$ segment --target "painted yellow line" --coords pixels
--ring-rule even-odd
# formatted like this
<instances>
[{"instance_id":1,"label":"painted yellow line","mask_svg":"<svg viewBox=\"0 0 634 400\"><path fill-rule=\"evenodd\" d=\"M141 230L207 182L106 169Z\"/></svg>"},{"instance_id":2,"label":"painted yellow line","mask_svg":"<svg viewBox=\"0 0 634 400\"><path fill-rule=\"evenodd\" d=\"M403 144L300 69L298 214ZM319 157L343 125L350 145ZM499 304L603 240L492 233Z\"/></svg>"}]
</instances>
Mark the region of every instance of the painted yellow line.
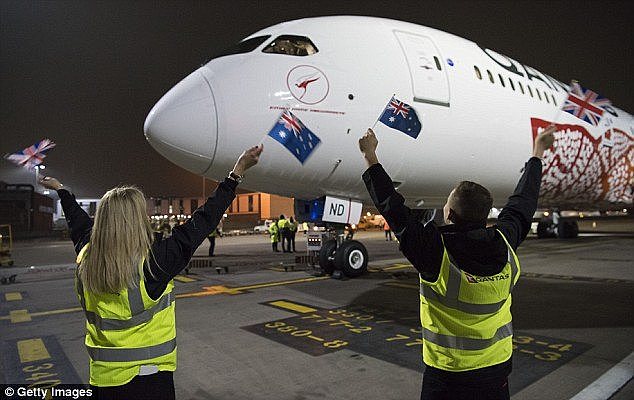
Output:
<instances>
[{"instance_id":1,"label":"painted yellow line","mask_svg":"<svg viewBox=\"0 0 634 400\"><path fill-rule=\"evenodd\" d=\"M269 302L270 305L286 309L297 312L302 313L316 312L317 309L306 306L299 304L287 301L280 300L280 301Z\"/></svg>"},{"instance_id":2,"label":"painted yellow line","mask_svg":"<svg viewBox=\"0 0 634 400\"><path fill-rule=\"evenodd\" d=\"M174 280L181 281L179 282L187 283L197 281L197 280L192 278L180 275L178 275L174 277Z\"/></svg>"},{"instance_id":3,"label":"painted yellow line","mask_svg":"<svg viewBox=\"0 0 634 400\"><path fill-rule=\"evenodd\" d=\"M384 284L387 286L398 287L400 287L414 289L419 289L419 285L413 284L404 283L396 282L389 282Z\"/></svg>"},{"instance_id":4,"label":"painted yellow line","mask_svg":"<svg viewBox=\"0 0 634 400\"><path fill-rule=\"evenodd\" d=\"M381 269L385 271L402 269L411 268L413 268L414 267L410 264L395 264L395 265Z\"/></svg>"},{"instance_id":5,"label":"painted yellow line","mask_svg":"<svg viewBox=\"0 0 634 400\"><path fill-rule=\"evenodd\" d=\"M10 293L5 293L5 297L6 301L16 301L21 300L23 299L21 293L19 292L8 292Z\"/></svg>"},{"instance_id":6,"label":"painted yellow line","mask_svg":"<svg viewBox=\"0 0 634 400\"><path fill-rule=\"evenodd\" d=\"M43 342L42 338L37 338L35 339L22 340L17 342L18 351L21 363L25 363L42 360L50 359L51 357Z\"/></svg>"},{"instance_id":7,"label":"painted yellow line","mask_svg":"<svg viewBox=\"0 0 634 400\"><path fill-rule=\"evenodd\" d=\"M10 319L12 323L18 323L31 321L31 316L26 309L22 309L24 310L15 310L10 312Z\"/></svg>"},{"instance_id":8,"label":"painted yellow line","mask_svg":"<svg viewBox=\"0 0 634 400\"><path fill-rule=\"evenodd\" d=\"M241 294L242 292L233 288L228 288L222 285L213 286L203 287L204 291L198 292L194 292L178 294L174 297L178 298L182 298L201 297L220 294L227 294L232 295Z\"/></svg>"},{"instance_id":9,"label":"painted yellow line","mask_svg":"<svg viewBox=\"0 0 634 400\"><path fill-rule=\"evenodd\" d=\"M39 316L52 315L65 313L82 311L84 310L80 307L75 307L77 308L72 308L55 310L39 312L32 313L29 315L34 316Z\"/></svg>"},{"instance_id":10,"label":"painted yellow line","mask_svg":"<svg viewBox=\"0 0 634 400\"><path fill-rule=\"evenodd\" d=\"M262 288L267 287L278 286L290 284L309 282L330 279L329 275L328 276L320 277L304 278L300 279L283 281L267 283L259 284L248 286L232 288L238 290L249 290Z\"/></svg>"},{"instance_id":11,"label":"painted yellow line","mask_svg":"<svg viewBox=\"0 0 634 400\"><path fill-rule=\"evenodd\" d=\"M174 297L179 298L204 297L212 295L223 294L235 295L240 294L245 290L250 290L268 287L307 282L329 279L328 275L323 277L316 277L274 282L232 288L219 285L213 286L203 287L204 291L178 294ZM38 312L29 314L27 310L17 310L12 312L6 316L0 316L0 320L10 320L13 322L23 322L30 321L31 317L38 316L52 315L82 311L81 307L72 308ZM24 320L19 319L24 318Z\"/></svg>"}]
</instances>

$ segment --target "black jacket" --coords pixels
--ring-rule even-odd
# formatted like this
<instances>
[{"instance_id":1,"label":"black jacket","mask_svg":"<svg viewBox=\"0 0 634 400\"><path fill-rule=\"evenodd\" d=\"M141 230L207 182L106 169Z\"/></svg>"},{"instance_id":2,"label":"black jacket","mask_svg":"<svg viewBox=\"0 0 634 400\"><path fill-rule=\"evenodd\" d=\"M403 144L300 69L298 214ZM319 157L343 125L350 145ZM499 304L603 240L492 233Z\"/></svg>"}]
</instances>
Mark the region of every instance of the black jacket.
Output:
<instances>
[{"instance_id":1,"label":"black jacket","mask_svg":"<svg viewBox=\"0 0 634 400\"><path fill-rule=\"evenodd\" d=\"M191 219L182 225L174 226L171 237L160 240L155 240L152 246L152 250L154 257L150 257L150 269L155 278L145 269L145 283L148 294L154 300L158 299L170 281L185 268L195 251L210 233L215 230L224 213L235 197L236 181L228 178L221 182L215 192L209 197L204 205L199 208L192 214ZM77 254L89 241L93 225L93 221L89 216L77 203L74 195L64 189L59 189L58 193L70 231L71 238L74 244Z\"/></svg>"},{"instance_id":2,"label":"black jacket","mask_svg":"<svg viewBox=\"0 0 634 400\"><path fill-rule=\"evenodd\" d=\"M500 213L496 225L487 228L484 223L476 224L450 225L439 227L433 221L423 225L408 207L404 206L404 198L395 190L391 179L380 164L373 165L362 176L374 204L387 221L400 242L400 249L425 280L434 281L438 278L443 254L443 238L448 253L452 256L458 267L471 274L483 276L495 275L501 272L507 261L507 246L496 230L500 230L507 239L514 251L526 237L530 229L533 215L536 211L542 172L542 166L540 158L532 157L527 163L515 190ZM467 381L505 378L511 372L511 360L505 363L468 372L454 373L439 370L427 366L427 373L436 373L440 378L455 382L461 380Z\"/></svg>"}]
</instances>

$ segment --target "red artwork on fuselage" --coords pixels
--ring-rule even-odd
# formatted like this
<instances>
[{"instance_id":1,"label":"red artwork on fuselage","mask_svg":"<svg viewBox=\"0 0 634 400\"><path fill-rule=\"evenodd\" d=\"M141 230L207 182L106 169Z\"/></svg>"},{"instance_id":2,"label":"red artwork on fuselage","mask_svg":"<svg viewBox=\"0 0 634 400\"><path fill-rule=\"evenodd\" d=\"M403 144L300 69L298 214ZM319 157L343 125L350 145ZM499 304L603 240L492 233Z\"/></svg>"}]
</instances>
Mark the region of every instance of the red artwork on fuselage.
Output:
<instances>
[{"instance_id":1,"label":"red artwork on fuselage","mask_svg":"<svg viewBox=\"0 0 634 400\"><path fill-rule=\"evenodd\" d=\"M598 138L593 137L582 125L556 124L555 141L554 150L548 150L545 155L540 199L543 206L552 206L563 205L584 207L593 204L605 206L609 203L632 204L633 197L632 186L634 179L634 142L631 136L619 129L608 129ZM538 133L551 124L551 122L531 117L533 141Z\"/></svg>"}]
</instances>

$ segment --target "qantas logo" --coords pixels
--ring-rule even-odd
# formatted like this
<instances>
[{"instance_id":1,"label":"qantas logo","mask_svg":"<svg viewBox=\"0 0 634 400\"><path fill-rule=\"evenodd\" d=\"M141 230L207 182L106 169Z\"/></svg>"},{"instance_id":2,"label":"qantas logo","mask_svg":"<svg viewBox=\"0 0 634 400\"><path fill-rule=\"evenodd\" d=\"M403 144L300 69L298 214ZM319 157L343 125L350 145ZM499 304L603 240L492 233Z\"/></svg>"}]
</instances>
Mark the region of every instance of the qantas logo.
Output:
<instances>
[{"instance_id":1,"label":"qantas logo","mask_svg":"<svg viewBox=\"0 0 634 400\"><path fill-rule=\"evenodd\" d=\"M509 274L501 274L490 276L476 276L466 273L464 273L466 279L468 283L476 284L482 282L489 282L489 281L493 282L507 279L509 278Z\"/></svg>"},{"instance_id":2,"label":"qantas logo","mask_svg":"<svg viewBox=\"0 0 634 400\"><path fill-rule=\"evenodd\" d=\"M329 83L327 77L322 71L315 67L307 65L301 65L295 67L290 70L287 76L287 87L295 99L305 104L313 105L321 102L327 97L329 90Z\"/></svg>"},{"instance_id":3,"label":"qantas logo","mask_svg":"<svg viewBox=\"0 0 634 400\"><path fill-rule=\"evenodd\" d=\"M298 88L304 89L304 93L300 96L300 99L303 98L306 93L308 85L320 79L317 77L313 79L307 79L298 84L296 84L294 85Z\"/></svg>"}]
</instances>

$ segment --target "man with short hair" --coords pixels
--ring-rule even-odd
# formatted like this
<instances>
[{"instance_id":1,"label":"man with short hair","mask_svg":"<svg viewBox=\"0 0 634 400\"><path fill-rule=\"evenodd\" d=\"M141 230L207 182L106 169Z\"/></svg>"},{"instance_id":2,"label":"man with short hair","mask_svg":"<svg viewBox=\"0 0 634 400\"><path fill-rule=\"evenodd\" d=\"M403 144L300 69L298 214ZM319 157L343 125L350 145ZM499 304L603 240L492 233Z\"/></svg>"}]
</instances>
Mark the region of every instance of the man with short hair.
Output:
<instances>
[{"instance_id":1,"label":"man with short hair","mask_svg":"<svg viewBox=\"0 0 634 400\"><path fill-rule=\"evenodd\" d=\"M423 225L404 203L404 199L394 188L392 181L379 162L376 153L378 141L371 128L358 142L369 168L363 175L363 179L374 203L389 224L400 243L401 251L419 272L423 359L425 366L421 395L422 400L453 399L510 399L507 379L512 369L511 359L512 353L511 292L519 277L520 267L515 251L528 234L537 205L542 173L541 159L546 149L552 146L555 128L551 126L535 139L533 155L527 162L523 173L515 190L500 213L495 226L487 227L487 218L493 202L490 192L478 183L463 181L451 191L443 210L446 226L439 227L433 221Z\"/></svg>"}]
</instances>

